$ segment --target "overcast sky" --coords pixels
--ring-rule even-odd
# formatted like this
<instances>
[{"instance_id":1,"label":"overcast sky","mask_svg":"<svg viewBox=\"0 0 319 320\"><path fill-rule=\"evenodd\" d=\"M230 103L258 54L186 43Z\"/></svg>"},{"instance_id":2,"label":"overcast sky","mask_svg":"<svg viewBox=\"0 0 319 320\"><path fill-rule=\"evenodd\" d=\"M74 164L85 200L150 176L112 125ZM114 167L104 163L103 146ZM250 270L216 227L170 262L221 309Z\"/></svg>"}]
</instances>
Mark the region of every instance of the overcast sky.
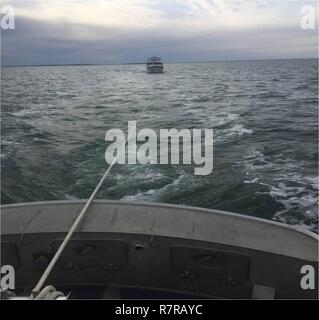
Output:
<instances>
[{"instance_id":1,"label":"overcast sky","mask_svg":"<svg viewBox=\"0 0 319 320\"><path fill-rule=\"evenodd\" d=\"M258 59L285 58L308 58L317 56L317 31L300 28L301 6L308 5L318 6L318 2L311 0L186 0L3 0L2 5L12 5L15 9L15 30L2 30L2 65L10 65L112 63L142 62L149 56L155 54L162 56L165 62Z\"/></svg>"}]
</instances>

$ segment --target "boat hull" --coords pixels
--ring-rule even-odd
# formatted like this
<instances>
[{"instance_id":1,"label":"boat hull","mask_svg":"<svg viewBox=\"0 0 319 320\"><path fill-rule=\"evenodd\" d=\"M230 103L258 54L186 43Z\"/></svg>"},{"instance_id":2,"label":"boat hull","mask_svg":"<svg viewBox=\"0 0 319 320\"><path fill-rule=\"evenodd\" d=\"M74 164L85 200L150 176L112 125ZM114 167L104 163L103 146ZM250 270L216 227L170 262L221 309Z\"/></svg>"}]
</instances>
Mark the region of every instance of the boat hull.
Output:
<instances>
[{"instance_id":1,"label":"boat hull","mask_svg":"<svg viewBox=\"0 0 319 320\"><path fill-rule=\"evenodd\" d=\"M91 288L102 286L105 298L110 298L110 292L125 292L143 289L143 298L149 298L148 290L163 292L162 296L187 295L194 297L223 298L271 298L318 299L316 290L303 290L300 286L300 270L303 265L312 265L317 273L318 261L318 242L315 235L306 231L300 231L286 225L261 219L214 210L162 204L110 201L98 200L92 204L80 228L73 236L50 276L48 284L77 292L76 288L86 286L88 294ZM84 201L53 201L47 202L7 205L1 207L2 234L1 238L2 263L14 266L16 273L16 287L27 291L36 283L85 203Z\"/></svg>"},{"instance_id":2,"label":"boat hull","mask_svg":"<svg viewBox=\"0 0 319 320\"><path fill-rule=\"evenodd\" d=\"M158 66L147 66L147 72L151 74L154 73L163 73L164 71L164 66L160 65Z\"/></svg>"}]
</instances>

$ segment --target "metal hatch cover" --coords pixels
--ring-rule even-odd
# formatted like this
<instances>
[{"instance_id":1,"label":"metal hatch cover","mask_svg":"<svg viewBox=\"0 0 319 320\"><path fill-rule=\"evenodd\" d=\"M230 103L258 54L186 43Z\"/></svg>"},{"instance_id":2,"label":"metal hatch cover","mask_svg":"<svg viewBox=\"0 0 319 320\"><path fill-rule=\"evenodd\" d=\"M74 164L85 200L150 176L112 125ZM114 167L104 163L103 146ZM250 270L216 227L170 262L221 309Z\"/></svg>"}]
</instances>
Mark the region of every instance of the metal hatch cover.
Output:
<instances>
[{"instance_id":1,"label":"metal hatch cover","mask_svg":"<svg viewBox=\"0 0 319 320\"><path fill-rule=\"evenodd\" d=\"M243 254L230 251L226 251L211 249L182 246L174 246L171 250L171 267L174 272L187 275L191 278L210 278L236 283L244 283L248 280L250 259L248 255Z\"/></svg>"},{"instance_id":2,"label":"metal hatch cover","mask_svg":"<svg viewBox=\"0 0 319 320\"><path fill-rule=\"evenodd\" d=\"M63 268L68 268L68 266L75 266L79 269L90 268L115 268L120 269L126 266L128 262L125 242L120 240L91 240L71 240L66 248L60 260L57 264L63 266ZM52 243L52 246L55 252L62 241L58 240Z\"/></svg>"}]
</instances>

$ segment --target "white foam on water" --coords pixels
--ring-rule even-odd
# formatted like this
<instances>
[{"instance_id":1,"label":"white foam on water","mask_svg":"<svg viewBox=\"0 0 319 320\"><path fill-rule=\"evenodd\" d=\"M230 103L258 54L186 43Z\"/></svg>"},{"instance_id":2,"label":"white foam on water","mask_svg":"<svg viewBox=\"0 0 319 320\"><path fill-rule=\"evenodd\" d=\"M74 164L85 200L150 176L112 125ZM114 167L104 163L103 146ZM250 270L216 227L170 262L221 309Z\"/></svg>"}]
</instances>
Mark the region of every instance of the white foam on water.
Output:
<instances>
[{"instance_id":1,"label":"white foam on water","mask_svg":"<svg viewBox=\"0 0 319 320\"><path fill-rule=\"evenodd\" d=\"M127 167L128 171L129 172L113 173L113 175L112 175L114 179L120 182L125 181L130 178L134 181L138 180L142 181L149 180L155 181L153 180L159 180L166 177L164 174L157 170L156 166L151 166L147 167L139 165L132 165L131 167Z\"/></svg>"},{"instance_id":2,"label":"white foam on water","mask_svg":"<svg viewBox=\"0 0 319 320\"><path fill-rule=\"evenodd\" d=\"M243 162L246 173L246 178L243 183L250 184L257 184L265 186L270 191L257 193L269 194L279 204L284 208L274 214L273 219L286 223L300 226L310 230L316 230L318 225L318 177L301 175L304 162L282 156L271 159L267 157L259 150L255 149L248 151L244 158Z\"/></svg>"},{"instance_id":3,"label":"white foam on water","mask_svg":"<svg viewBox=\"0 0 319 320\"><path fill-rule=\"evenodd\" d=\"M244 159L243 162L246 169L247 170L251 171L255 171L261 168L267 167L269 168L273 166L273 164L265 159L265 155L260 151L258 150L254 150L249 152L247 153L249 154L244 155Z\"/></svg>"},{"instance_id":4,"label":"white foam on water","mask_svg":"<svg viewBox=\"0 0 319 320\"><path fill-rule=\"evenodd\" d=\"M222 112L212 116L211 119L213 127L216 127L224 125L232 122L236 120L240 117L240 114Z\"/></svg>"},{"instance_id":5,"label":"white foam on water","mask_svg":"<svg viewBox=\"0 0 319 320\"><path fill-rule=\"evenodd\" d=\"M121 200L128 201L144 200L142 201L150 200L150 199L155 192L156 191L155 189L151 189L146 192L140 192L140 190L137 194L131 195L125 195L125 196L121 198Z\"/></svg>"},{"instance_id":6,"label":"white foam on water","mask_svg":"<svg viewBox=\"0 0 319 320\"><path fill-rule=\"evenodd\" d=\"M319 190L319 177L315 177L307 176L303 178L303 179L309 183L312 187L313 188L317 190ZM298 178L300 178L299 175Z\"/></svg>"},{"instance_id":7,"label":"white foam on water","mask_svg":"<svg viewBox=\"0 0 319 320\"><path fill-rule=\"evenodd\" d=\"M281 181L276 187L272 186L269 194L279 203L285 208L279 211L274 215L273 219L276 220L291 224L296 224L308 229L313 230L316 228L318 221L318 192L315 190L311 190L305 186L289 186Z\"/></svg>"},{"instance_id":8,"label":"white foam on water","mask_svg":"<svg viewBox=\"0 0 319 320\"><path fill-rule=\"evenodd\" d=\"M39 112L39 110L27 109L23 109L12 113L13 116L18 117L22 117L30 115L38 114Z\"/></svg>"},{"instance_id":9,"label":"white foam on water","mask_svg":"<svg viewBox=\"0 0 319 320\"><path fill-rule=\"evenodd\" d=\"M241 124L236 124L230 128L220 130L216 129L215 128L214 134L216 135L214 139L214 142L221 143L226 142L230 139L241 137L244 135L249 135L253 134L253 130L251 129L246 128Z\"/></svg>"},{"instance_id":10,"label":"white foam on water","mask_svg":"<svg viewBox=\"0 0 319 320\"><path fill-rule=\"evenodd\" d=\"M80 198L70 194L65 193L67 194L64 195L66 199L71 200L80 200Z\"/></svg>"},{"instance_id":11,"label":"white foam on water","mask_svg":"<svg viewBox=\"0 0 319 320\"><path fill-rule=\"evenodd\" d=\"M245 128L242 124L237 124L232 127L233 128L222 130L222 135L228 137L241 136L246 135L244 134L251 135L253 132L253 130Z\"/></svg>"},{"instance_id":12,"label":"white foam on water","mask_svg":"<svg viewBox=\"0 0 319 320\"><path fill-rule=\"evenodd\" d=\"M157 189L152 189L142 193L139 189L136 194L128 194L121 198L123 200L128 200L133 201L137 200L150 201L161 201L162 197L166 198L168 194L169 195L176 193L180 193L181 189L186 188L192 188L193 184L189 179L193 179L192 175L188 174L182 170L178 169L179 175L174 179L170 182L164 186Z\"/></svg>"},{"instance_id":13,"label":"white foam on water","mask_svg":"<svg viewBox=\"0 0 319 320\"><path fill-rule=\"evenodd\" d=\"M258 182L260 180L257 178L255 178L251 180L244 180L244 183L247 184L254 184Z\"/></svg>"},{"instance_id":14,"label":"white foam on water","mask_svg":"<svg viewBox=\"0 0 319 320\"><path fill-rule=\"evenodd\" d=\"M180 189L178 187L183 180L188 176L184 173L185 174L182 174L176 178L170 183L159 189L158 191L162 191L160 192L167 191L173 189L178 189L176 190Z\"/></svg>"},{"instance_id":15,"label":"white foam on water","mask_svg":"<svg viewBox=\"0 0 319 320\"><path fill-rule=\"evenodd\" d=\"M253 130L242 127L244 126L240 124L236 124L235 126L230 129L228 130L230 130L230 134L241 135L239 136L246 134L252 134L253 132Z\"/></svg>"},{"instance_id":16,"label":"white foam on water","mask_svg":"<svg viewBox=\"0 0 319 320\"><path fill-rule=\"evenodd\" d=\"M263 160L261 161L266 162L265 159L265 155L259 150L254 149L250 151L249 150L248 154L244 155L244 159L250 160L248 159L257 160Z\"/></svg>"}]
</instances>

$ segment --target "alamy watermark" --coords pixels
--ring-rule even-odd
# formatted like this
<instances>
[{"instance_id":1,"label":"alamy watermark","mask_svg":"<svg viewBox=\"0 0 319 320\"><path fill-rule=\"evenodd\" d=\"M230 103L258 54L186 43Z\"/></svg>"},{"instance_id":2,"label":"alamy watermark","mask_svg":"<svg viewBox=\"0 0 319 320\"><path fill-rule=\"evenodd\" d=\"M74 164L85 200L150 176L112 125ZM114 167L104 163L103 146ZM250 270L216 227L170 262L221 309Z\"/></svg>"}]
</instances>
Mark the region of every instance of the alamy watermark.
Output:
<instances>
[{"instance_id":1,"label":"alamy watermark","mask_svg":"<svg viewBox=\"0 0 319 320\"><path fill-rule=\"evenodd\" d=\"M137 121L128 121L128 135L127 138L123 130L114 128L107 131L105 137L105 141L113 142L107 148L105 154L105 159L108 164L116 163L121 164L174 164L195 165L194 172L195 175L210 175L213 169L213 129L183 129L179 130L174 128L170 129L159 129L159 135L153 130L148 128L142 129L138 133L136 127Z\"/></svg>"},{"instance_id":2,"label":"alamy watermark","mask_svg":"<svg viewBox=\"0 0 319 320\"><path fill-rule=\"evenodd\" d=\"M301 267L300 273L304 276L302 276L300 281L300 285L303 290L312 290L316 289L315 273L315 269L313 266L309 265L305 265Z\"/></svg>"},{"instance_id":3,"label":"alamy watermark","mask_svg":"<svg viewBox=\"0 0 319 320\"><path fill-rule=\"evenodd\" d=\"M13 266L9 265L4 265L2 266L1 267L1 271L0 292L3 292L9 290L14 290L15 288L15 271Z\"/></svg>"},{"instance_id":4,"label":"alamy watermark","mask_svg":"<svg viewBox=\"0 0 319 320\"><path fill-rule=\"evenodd\" d=\"M7 5L3 5L5 6L1 6L0 11L0 25L1 29L6 30L11 29L15 29L15 9L13 6Z\"/></svg>"},{"instance_id":5,"label":"alamy watermark","mask_svg":"<svg viewBox=\"0 0 319 320\"><path fill-rule=\"evenodd\" d=\"M302 6L300 11L301 15L300 25L303 30L313 30L315 29L316 13L315 7L311 5L305 5L303 6Z\"/></svg>"}]
</instances>

